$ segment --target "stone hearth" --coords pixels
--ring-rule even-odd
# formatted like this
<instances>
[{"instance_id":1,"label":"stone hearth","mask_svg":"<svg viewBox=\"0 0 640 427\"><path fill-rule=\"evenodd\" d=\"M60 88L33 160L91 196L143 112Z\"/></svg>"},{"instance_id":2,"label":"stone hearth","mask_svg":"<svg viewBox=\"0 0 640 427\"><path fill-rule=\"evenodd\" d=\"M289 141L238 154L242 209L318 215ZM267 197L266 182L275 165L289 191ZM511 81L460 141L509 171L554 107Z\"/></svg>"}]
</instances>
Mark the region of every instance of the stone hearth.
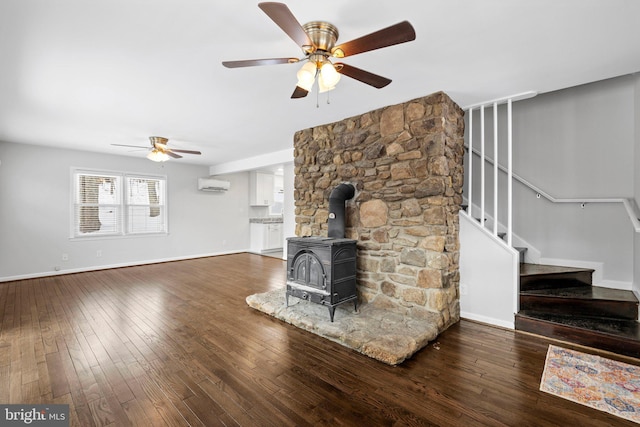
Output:
<instances>
[{"instance_id":1,"label":"stone hearth","mask_svg":"<svg viewBox=\"0 0 640 427\"><path fill-rule=\"evenodd\" d=\"M326 307L295 298L291 298L292 304L287 308L284 303L286 289L279 289L265 293L250 295L246 300L249 306L278 319L352 349L389 365L399 365L438 336L437 313L433 313L430 317L419 319L397 311L391 311L386 307L380 307L375 302L363 305L356 312L352 304L344 304L337 307L334 322L330 321Z\"/></svg>"}]
</instances>

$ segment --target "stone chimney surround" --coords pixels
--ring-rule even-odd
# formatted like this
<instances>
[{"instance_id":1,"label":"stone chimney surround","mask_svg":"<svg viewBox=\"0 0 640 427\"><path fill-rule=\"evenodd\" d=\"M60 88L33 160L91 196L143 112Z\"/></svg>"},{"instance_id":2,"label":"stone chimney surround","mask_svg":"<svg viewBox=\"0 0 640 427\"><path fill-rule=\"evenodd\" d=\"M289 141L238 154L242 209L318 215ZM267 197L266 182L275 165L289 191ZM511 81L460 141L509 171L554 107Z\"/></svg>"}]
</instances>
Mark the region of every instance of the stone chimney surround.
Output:
<instances>
[{"instance_id":1,"label":"stone chimney surround","mask_svg":"<svg viewBox=\"0 0 640 427\"><path fill-rule=\"evenodd\" d=\"M441 332L459 320L459 232L458 214L462 200L464 140L464 112L442 91L422 98L372 111L358 116L300 131L294 136L296 236L327 236L328 202L330 192L340 183L351 183L356 189L356 196L346 203L346 238L357 240L357 287L360 300L402 315L422 319L433 319Z\"/></svg>"}]
</instances>

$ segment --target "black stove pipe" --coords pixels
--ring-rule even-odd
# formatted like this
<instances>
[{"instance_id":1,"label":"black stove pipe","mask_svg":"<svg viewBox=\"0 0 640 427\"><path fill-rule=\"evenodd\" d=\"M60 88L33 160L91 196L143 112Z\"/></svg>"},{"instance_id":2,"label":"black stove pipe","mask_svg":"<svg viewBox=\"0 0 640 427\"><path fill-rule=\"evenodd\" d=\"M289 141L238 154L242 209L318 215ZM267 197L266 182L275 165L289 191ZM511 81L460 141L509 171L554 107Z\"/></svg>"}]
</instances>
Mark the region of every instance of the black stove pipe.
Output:
<instances>
[{"instance_id":1,"label":"black stove pipe","mask_svg":"<svg viewBox=\"0 0 640 427\"><path fill-rule=\"evenodd\" d=\"M354 185L342 183L335 188L330 194L329 201L328 238L345 238L345 202L355 196L355 189Z\"/></svg>"}]
</instances>

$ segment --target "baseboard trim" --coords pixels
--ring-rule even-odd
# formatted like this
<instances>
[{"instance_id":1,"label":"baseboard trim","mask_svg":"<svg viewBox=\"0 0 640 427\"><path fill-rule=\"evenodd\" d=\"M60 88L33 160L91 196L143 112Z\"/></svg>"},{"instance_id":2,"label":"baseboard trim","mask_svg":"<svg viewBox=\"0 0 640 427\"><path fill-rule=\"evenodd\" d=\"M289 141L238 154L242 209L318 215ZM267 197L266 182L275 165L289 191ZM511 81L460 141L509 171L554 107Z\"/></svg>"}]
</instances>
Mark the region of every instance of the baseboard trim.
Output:
<instances>
[{"instance_id":1,"label":"baseboard trim","mask_svg":"<svg viewBox=\"0 0 640 427\"><path fill-rule=\"evenodd\" d=\"M93 266L71 269L66 269L58 271L51 271L4 277L0 277L0 283L5 282L23 280L46 277L70 274L126 267L154 264L168 262L216 256L227 255L248 252L248 248L247 250L242 250L218 252L203 254L183 256L159 259L140 261L113 264L97 266Z\"/></svg>"},{"instance_id":2,"label":"baseboard trim","mask_svg":"<svg viewBox=\"0 0 640 427\"><path fill-rule=\"evenodd\" d=\"M515 321L506 321L489 317L461 311L460 313L460 317L469 320L490 325L497 326L508 329L513 330L515 329Z\"/></svg>"}]
</instances>

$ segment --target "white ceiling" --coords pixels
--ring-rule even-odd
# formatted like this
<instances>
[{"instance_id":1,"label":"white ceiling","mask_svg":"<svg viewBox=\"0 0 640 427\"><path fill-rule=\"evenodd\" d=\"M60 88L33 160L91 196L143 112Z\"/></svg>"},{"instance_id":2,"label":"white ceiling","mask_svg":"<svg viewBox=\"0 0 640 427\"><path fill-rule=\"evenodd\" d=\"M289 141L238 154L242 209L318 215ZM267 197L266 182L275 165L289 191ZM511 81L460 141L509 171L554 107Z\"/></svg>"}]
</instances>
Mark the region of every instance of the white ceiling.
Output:
<instances>
[{"instance_id":1,"label":"white ceiling","mask_svg":"<svg viewBox=\"0 0 640 427\"><path fill-rule=\"evenodd\" d=\"M379 90L345 77L331 93L329 106L322 94L317 109L315 92L304 99L290 100L300 64L228 69L220 65L223 60L302 56L299 48L257 7L258 1L184 0L1 0L0 11L0 141L46 145L142 157L144 152L133 152L110 144L148 145L148 135L169 137L171 147L202 150L203 156L188 156L176 161L212 165L290 148L296 130L334 121L443 90L462 106L532 90L541 93L640 71L640 0L329 0L317 1L287 0L287 4L300 23L323 19L339 27L339 44L407 19L416 27L416 41L344 58L344 62L394 80L389 86Z\"/></svg>"}]
</instances>

